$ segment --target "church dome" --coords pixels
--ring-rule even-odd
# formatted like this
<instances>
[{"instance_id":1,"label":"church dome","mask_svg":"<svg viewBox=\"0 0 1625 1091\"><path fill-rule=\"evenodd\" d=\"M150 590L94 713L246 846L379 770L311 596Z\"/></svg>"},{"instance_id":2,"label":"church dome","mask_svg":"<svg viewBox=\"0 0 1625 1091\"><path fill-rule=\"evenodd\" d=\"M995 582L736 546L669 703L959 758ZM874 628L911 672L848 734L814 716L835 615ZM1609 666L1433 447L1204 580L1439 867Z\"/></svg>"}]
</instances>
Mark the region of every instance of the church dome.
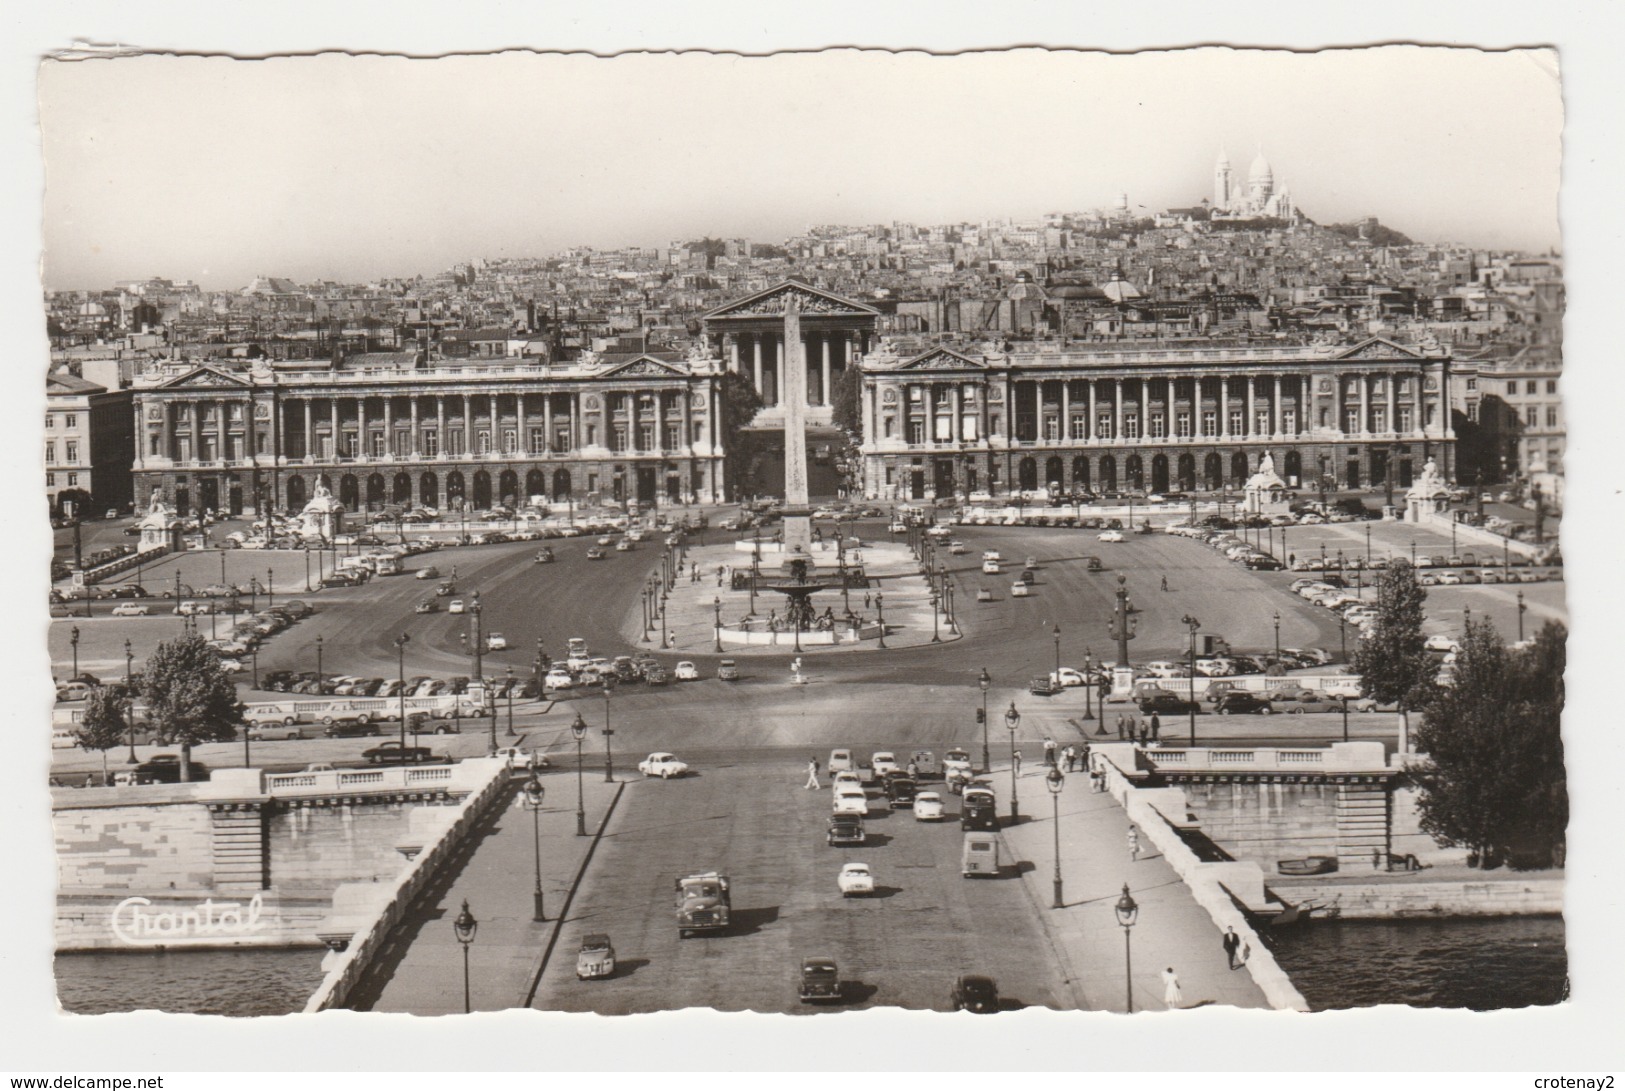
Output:
<instances>
[{"instance_id":1,"label":"church dome","mask_svg":"<svg viewBox=\"0 0 1625 1091\"><path fill-rule=\"evenodd\" d=\"M1250 182L1273 182L1272 168L1260 151L1251 164L1249 175Z\"/></svg>"}]
</instances>

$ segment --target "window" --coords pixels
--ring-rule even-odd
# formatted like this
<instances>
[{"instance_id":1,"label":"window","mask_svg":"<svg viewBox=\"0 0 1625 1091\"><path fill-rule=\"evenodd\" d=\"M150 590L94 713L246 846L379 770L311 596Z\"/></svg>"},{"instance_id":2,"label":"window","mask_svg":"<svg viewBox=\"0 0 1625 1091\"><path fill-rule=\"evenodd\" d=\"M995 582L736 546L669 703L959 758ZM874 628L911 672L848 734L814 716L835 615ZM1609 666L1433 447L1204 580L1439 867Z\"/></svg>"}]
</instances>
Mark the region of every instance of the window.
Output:
<instances>
[{"instance_id":1,"label":"window","mask_svg":"<svg viewBox=\"0 0 1625 1091\"><path fill-rule=\"evenodd\" d=\"M913 444L924 443L924 425L923 421L917 420L910 420L909 425L908 443Z\"/></svg>"},{"instance_id":2,"label":"window","mask_svg":"<svg viewBox=\"0 0 1625 1091\"><path fill-rule=\"evenodd\" d=\"M348 432L344 434L344 452L346 456L353 459L359 457L360 453L360 437L358 432Z\"/></svg>"},{"instance_id":3,"label":"window","mask_svg":"<svg viewBox=\"0 0 1625 1091\"><path fill-rule=\"evenodd\" d=\"M894 417L890 415L883 416L882 427L883 438L890 439L895 437L895 426L896 422Z\"/></svg>"},{"instance_id":4,"label":"window","mask_svg":"<svg viewBox=\"0 0 1625 1091\"><path fill-rule=\"evenodd\" d=\"M1324 407L1319 408L1318 423L1318 427L1323 429L1329 427L1329 409Z\"/></svg>"},{"instance_id":5,"label":"window","mask_svg":"<svg viewBox=\"0 0 1625 1091\"><path fill-rule=\"evenodd\" d=\"M1525 393L1529 395L1535 395L1538 391L1538 384L1536 380L1531 379L1526 381L1525 386Z\"/></svg>"},{"instance_id":6,"label":"window","mask_svg":"<svg viewBox=\"0 0 1625 1091\"><path fill-rule=\"evenodd\" d=\"M1189 411L1177 411L1176 416L1176 437L1181 438L1191 438L1192 433L1191 415Z\"/></svg>"},{"instance_id":7,"label":"window","mask_svg":"<svg viewBox=\"0 0 1625 1091\"><path fill-rule=\"evenodd\" d=\"M530 428L529 433L529 453L543 453L546 447L545 429L541 428Z\"/></svg>"},{"instance_id":8,"label":"window","mask_svg":"<svg viewBox=\"0 0 1625 1091\"><path fill-rule=\"evenodd\" d=\"M240 461L244 456L244 438L240 435L228 436L227 446L228 454L229 459Z\"/></svg>"},{"instance_id":9,"label":"window","mask_svg":"<svg viewBox=\"0 0 1625 1091\"><path fill-rule=\"evenodd\" d=\"M1044 420L1044 439L1048 442L1057 442L1060 438L1060 421L1056 418L1047 416Z\"/></svg>"},{"instance_id":10,"label":"window","mask_svg":"<svg viewBox=\"0 0 1625 1091\"><path fill-rule=\"evenodd\" d=\"M1096 435L1107 438L1114 438L1114 433L1112 425L1113 419L1110 413L1100 413L1097 417L1097 424Z\"/></svg>"},{"instance_id":11,"label":"window","mask_svg":"<svg viewBox=\"0 0 1625 1091\"><path fill-rule=\"evenodd\" d=\"M383 458L386 454L385 437L384 433L380 431L370 433L371 456L375 458Z\"/></svg>"},{"instance_id":12,"label":"window","mask_svg":"<svg viewBox=\"0 0 1625 1091\"><path fill-rule=\"evenodd\" d=\"M677 450L683 447L681 422L670 422L663 425L664 434L662 448L664 450Z\"/></svg>"},{"instance_id":13,"label":"window","mask_svg":"<svg viewBox=\"0 0 1625 1091\"><path fill-rule=\"evenodd\" d=\"M1075 440L1083 440L1087 438L1087 420L1085 416L1075 415L1070 418L1069 438ZM972 436L973 432L967 431L965 435ZM968 422L974 418L966 418Z\"/></svg>"},{"instance_id":14,"label":"window","mask_svg":"<svg viewBox=\"0 0 1625 1091\"><path fill-rule=\"evenodd\" d=\"M71 429L76 427L76 414L70 413L64 416L64 428Z\"/></svg>"},{"instance_id":15,"label":"window","mask_svg":"<svg viewBox=\"0 0 1625 1091\"><path fill-rule=\"evenodd\" d=\"M200 459L206 462L213 462L218 456L218 443L213 435L201 437Z\"/></svg>"},{"instance_id":16,"label":"window","mask_svg":"<svg viewBox=\"0 0 1625 1091\"><path fill-rule=\"evenodd\" d=\"M54 472L46 472L46 485L49 487L54 487L56 483L55 480L55 476Z\"/></svg>"},{"instance_id":17,"label":"window","mask_svg":"<svg viewBox=\"0 0 1625 1091\"><path fill-rule=\"evenodd\" d=\"M55 417L51 414L47 414L45 417L45 426L47 430L55 427Z\"/></svg>"},{"instance_id":18,"label":"window","mask_svg":"<svg viewBox=\"0 0 1625 1091\"><path fill-rule=\"evenodd\" d=\"M1002 435L1002 418L1000 414L995 413L990 416L990 430L992 435Z\"/></svg>"},{"instance_id":19,"label":"window","mask_svg":"<svg viewBox=\"0 0 1625 1091\"><path fill-rule=\"evenodd\" d=\"M626 425L618 423L613 426L612 441L612 450L616 452L623 452L627 450L628 436Z\"/></svg>"},{"instance_id":20,"label":"window","mask_svg":"<svg viewBox=\"0 0 1625 1091\"><path fill-rule=\"evenodd\" d=\"M1204 410L1202 416L1202 435L1206 437L1211 437L1217 435L1217 412L1210 410Z\"/></svg>"},{"instance_id":21,"label":"window","mask_svg":"<svg viewBox=\"0 0 1625 1091\"><path fill-rule=\"evenodd\" d=\"M241 422L243 419L243 406L239 403L232 403L229 407L228 411L229 415L229 420L235 422Z\"/></svg>"},{"instance_id":22,"label":"window","mask_svg":"<svg viewBox=\"0 0 1625 1091\"><path fill-rule=\"evenodd\" d=\"M1345 409L1344 432L1350 434L1357 434L1360 430L1360 416L1358 407L1348 407Z\"/></svg>"},{"instance_id":23,"label":"window","mask_svg":"<svg viewBox=\"0 0 1625 1091\"><path fill-rule=\"evenodd\" d=\"M259 456L268 454L268 435L262 431L256 434L256 452Z\"/></svg>"},{"instance_id":24,"label":"window","mask_svg":"<svg viewBox=\"0 0 1625 1091\"><path fill-rule=\"evenodd\" d=\"M1433 425L1435 420L1436 406L1431 403L1424 408L1424 425L1430 427ZM1477 408L1477 401L1469 404L1469 419L1476 420Z\"/></svg>"},{"instance_id":25,"label":"window","mask_svg":"<svg viewBox=\"0 0 1625 1091\"><path fill-rule=\"evenodd\" d=\"M1271 434L1273 430L1270 409L1257 409L1255 420L1255 434L1262 435Z\"/></svg>"},{"instance_id":26,"label":"window","mask_svg":"<svg viewBox=\"0 0 1625 1091\"><path fill-rule=\"evenodd\" d=\"M1469 421L1477 423L1479 416L1479 404L1477 401L1468 403L1467 410L1467 416ZM1430 405L1429 410L1429 422L1431 425L1432 408Z\"/></svg>"},{"instance_id":27,"label":"window","mask_svg":"<svg viewBox=\"0 0 1625 1091\"><path fill-rule=\"evenodd\" d=\"M517 445L517 430L512 428L506 428L503 430L502 449L505 454L512 455L516 453Z\"/></svg>"},{"instance_id":28,"label":"window","mask_svg":"<svg viewBox=\"0 0 1625 1091\"><path fill-rule=\"evenodd\" d=\"M1381 433L1387 431L1387 420L1386 409L1382 407L1373 407L1371 410L1372 432Z\"/></svg>"},{"instance_id":29,"label":"window","mask_svg":"<svg viewBox=\"0 0 1625 1091\"><path fill-rule=\"evenodd\" d=\"M1528 406L1525 412L1525 419L1527 427L1535 427L1538 423L1538 408L1534 406Z\"/></svg>"},{"instance_id":30,"label":"window","mask_svg":"<svg viewBox=\"0 0 1625 1091\"><path fill-rule=\"evenodd\" d=\"M54 441L46 442L45 451L45 460L48 464L56 463L56 445Z\"/></svg>"},{"instance_id":31,"label":"window","mask_svg":"<svg viewBox=\"0 0 1625 1091\"><path fill-rule=\"evenodd\" d=\"M1124 438L1129 439L1136 439L1140 438L1140 421L1138 413L1127 413L1124 419Z\"/></svg>"},{"instance_id":32,"label":"window","mask_svg":"<svg viewBox=\"0 0 1625 1091\"><path fill-rule=\"evenodd\" d=\"M1397 411L1398 417L1398 431L1402 433L1408 433L1412 431L1413 427L1413 411L1411 407L1399 407Z\"/></svg>"},{"instance_id":33,"label":"window","mask_svg":"<svg viewBox=\"0 0 1625 1091\"><path fill-rule=\"evenodd\" d=\"M1511 380L1507 382L1507 393L1510 395L1517 395L1517 380Z\"/></svg>"},{"instance_id":34,"label":"window","mask_svg":"<svg viewBox=\"0 0 1625 1091\"><path fill-rule=\"evenodd\" d=\"M425 429L422 434L423 453L428 457L437 457L439 452L439 438L437 429Z\"/></svg>"},{"instance_id":35,"label":"window","mask_svg":"<svg viewBox=\"0 0 1625 1091\"><path fill-rule=\"evenodd\" d=\"M1297 423L1297 410L1290 408L1282 410L1282 431L1286 434L1297 434L1298 430Z\"/></svg>"},{"instance_id":36,"label":"window","mask_svg":"<svg viewBox=\"0 0 1625 1091\"><path fill-rule=\"evenodd\" d=\"M592 423L587 423L585 430L585 446L592 446L596 445L598 440L597 435L597 426ZM589 475L594 481L596 480L596 475ZM589 491L594 491L590 488Z\"/></svg>"},{"instance_id":37,"label":"window","mask_svg":"<svg viewBox=\"0 0 1625 1091\"><path fill-rule=\"evenodd\" d=\"M1230 410L1229 419L1229 434L1234 435L1241 435L1244 430L1245 417L1243 409Z\"/></svg>"},{"instance_id":38,"label":"window","mask_svg":"<svg viewBox=\"0 0 1625 1091\"><path fill-rule=\"evenodd\" d=\"M649 451L654 449L655 436L653 422L640 421L638 432L638 450Z\"/></svg>"},{"instance_id":39,"label":"window","mask_svg":"<svg viewBox=\"0 0 1625 1091\"><path fill-rule=\"evenodd\" d=\"M1477 391L1477 377L1470 377L1466 379L1466 390L1471 391Z\"/></svg>"},{"instance_id":40,"label":"window","mask_svg":"<svg viewBox=\"0 0 1625 1091\"><path fill-rule=\"evenodd\" d=\"M1557 414L1557 410L1555 406L1548 406L1545 411L1546 426L1550 428L1554 428L1558 426Z\"/></svg>"},{"instance_id":41,"label":"window","mask_svg":"<svg viewBox=\"0 0 1625 1091\"><path fill-rule=\"evenodd\" d=\"M465 450L464 433L460 430L450 430L447 435L446 444L447 454L455 457L463 455Z\"/></svg>"},{"instance_id":42,"label":"window","mask_svg":"<svg viewBox=\"0 0 1625 1091\"><path fill-rule=\"evenodd\" d=\"M692 428L693 433L691 443L695 445L699 445L705 443L705 428L706 426L704 421L692 421Z\"/></svg>"},{"instance_id":43,"label":"window","mask_svg":"<svg viewBox=\"0 0 1625 1091\"><path fill-rule=\"evenodd\" d=\"M491 453L491 432L487 429L483 429L476 432L476 452L481 455L486 455Z\"/></svg>"},{"instance_id":44,"label":"window","mask_svg":"<svg viewBox=\"0 0 1625 1091\"><path fill-rule=\"evenodd\" d=\"M1551 394L1557 394L1557 380L1548 379L1546 382L1546 393Z\"/></svg>"},{"instance_id":45,"label":"window","mask_svg":"<svg viewBox=\"0 0 1625 1091\"><path fill-rule=\"evenodd\" d=\"M149 455L156 457L161 457L163 453L163 439L161 435L152 433L149 437Z\"/></svg>"},{"instance_id":46,"label":"window","mask_svg":"<svg viewBox=\"0 0 1625 1091\"><path fill-rule=\"evenodd\" d=\"M76 464L79 460L79 449L77 441L70 440L65 443L65 461L72 464Z\"/></svg>"},{"instance_id":47,"label":"window","mask_svg":"<svg viewBox=\"0 0 1625 1091\"><path fill-rule=\"evenodd\" d=\"M1149 414L1149 437L1155 439L1163 439L1166 435L1164 414L1158 412Z\"/></svg>"},{"instance_id":48,"label":"window","mask_svg":"<svg viewBox=\"0 0 1625 1091\"><path fill-rule=\"evenodd\" d=\"M66 476L66 483L68 487L77 487L79 475L75 472L69 472Z\"/></svg>"}]
</instances>

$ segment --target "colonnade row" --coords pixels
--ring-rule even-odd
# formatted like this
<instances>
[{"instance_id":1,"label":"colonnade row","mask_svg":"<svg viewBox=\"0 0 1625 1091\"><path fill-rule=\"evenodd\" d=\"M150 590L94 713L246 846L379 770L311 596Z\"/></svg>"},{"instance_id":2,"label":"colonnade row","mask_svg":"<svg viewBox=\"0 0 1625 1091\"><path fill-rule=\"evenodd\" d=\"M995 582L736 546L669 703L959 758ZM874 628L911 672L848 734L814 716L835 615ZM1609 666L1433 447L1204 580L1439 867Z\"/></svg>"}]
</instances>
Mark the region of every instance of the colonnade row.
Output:
<instances>
[{"instance_id":1,"label":"colonnade row","mask_svg":"<svg viewBox=\"0 0 1625 1091\"><path fill-rule=\"evenodd\" d=\"M289 394L274 398L137 398L138 470L148 458L178 462L238 462L253 456L277 455L295 460L384 459L442 459L468 456L570 454L591 446L635 454L679 452L692 445L715 444L705 393L688 386L674 388L610 389L562 393L477 393L381 395Z\"/></svg>"},{"instance_id":2,"label":"colonnade row","mask_svg":"<svg viewBox=\"0 0 1625 1091\"><path fill-rule=\"evenodd\" d=\"M1018 452L987 452L915 456L903 454L870 455L865 460L865 489L870 498L919 499L983 492L1001 496L1011 492L1084 491L1103 493L1137 489L1153 492L1240 489L1259 467L1266 449L1261 445L1243 450L1229 449L1125 449L1103 454L1022 454ZM1389 485L1408 489L1425 461L1436 453L1449 463L1449 445L1363 443L1346 447L1323 444L1296 445L1271 451L1276 472L1292 488L1317 488L1321 481L1346 488Z\"/></svg>"},{"instance_id":3,"label":"colonnade row","mask_svg":"<svg viewBox=\"0 0 1625 1091\"><path fill-rule=\"evenodd\" d=\"M235 514L259 511L263 506L297 512L313 497L318 484L323 485L350 511L377 510L387 505L427 507L447 511L488 509L495 504L524 504L530 497L589 505L604 499L635 500L652 505L720 502L722 475L720 457L626 461L573 460L567 464L489 466L470 464L425 470L420 467L381 467L374 469L253 470L192 472L150 471L136 474L138 494L147 496L156 487L183 516L210 510Z\"/></svg>"},{"instance_id":4,"label":"colonnade row","mask_svg":"<svg viewBox=\"0 0 1625 1091\"><path fill-rule=\"evenodd\" d=\"M784 349L782 332L729 332L723 333L723 350L728 369L733 372L744 371L751 375L755 388L767 406L782 405ZM834 379L852 365L866 349L866 335L861 331L837 331L824 333L808 333L802 339L808 374L808 402L812 405L830 405Z\"/></svg>"},{"instance_id":5,"label":"colonnade row","mask_svg":"<svg viewBox=\"0 0 1625 1091\"><path fill-rule=\"evenodd\" d=\"M1375 372L1352 374L1212 376L1156 376L1070 379L976 378L915 382L906 377L875 376L865 383L863 409L867 436L913 443L958 443L1003 435L1019 442L1212 438L1222 440L1304 435L1313 431L1333 430L1345 435L1412 434L1441 429L1439 399L1424 399L1420 372Z\"/></svg>"}]
</instances>

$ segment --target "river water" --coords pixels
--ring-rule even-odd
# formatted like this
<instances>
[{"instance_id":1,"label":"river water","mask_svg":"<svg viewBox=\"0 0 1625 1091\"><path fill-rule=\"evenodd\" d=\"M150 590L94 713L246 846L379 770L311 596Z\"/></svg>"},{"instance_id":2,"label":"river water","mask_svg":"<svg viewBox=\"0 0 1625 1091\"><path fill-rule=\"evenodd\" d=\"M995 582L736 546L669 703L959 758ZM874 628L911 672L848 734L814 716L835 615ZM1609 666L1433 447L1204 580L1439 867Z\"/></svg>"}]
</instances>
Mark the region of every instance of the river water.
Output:
<instances>
[{"instance_id":1,"label":"river water","mask_svg":"<svg viewBox=\"0 0 1625 1091\"><path fill-rule=\"evenodd\" d=\"M1567 961L1563 918L1545 917L1372 920L1310 920L1302 925L1262 933L1281 966L1315 1011L1386 1004L1485 1010L1557 1004L1567 996Z\"/></svg>"},{"instance_id":2,"label":"river water","mask_svg":"<svg viewBox=\"0 0 1625 1091\"><path fill-rule=\"evenodd\" d=\"M245 948L230 950L59 953L55 960L59 1001L67 1013L96 1014L145 1010L240 1016L277 1015L299 1012L322 981L321 962L325 948L278 949Z\"/></svg>"}]
</instances>

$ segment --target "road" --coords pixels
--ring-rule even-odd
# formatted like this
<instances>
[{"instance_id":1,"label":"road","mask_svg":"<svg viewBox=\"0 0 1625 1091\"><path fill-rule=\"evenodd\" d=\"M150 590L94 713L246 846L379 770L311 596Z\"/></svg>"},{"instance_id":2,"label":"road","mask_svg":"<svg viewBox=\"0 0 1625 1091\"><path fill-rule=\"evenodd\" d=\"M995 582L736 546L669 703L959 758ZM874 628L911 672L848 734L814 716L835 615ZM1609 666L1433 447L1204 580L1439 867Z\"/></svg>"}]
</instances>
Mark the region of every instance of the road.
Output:
<instances>
[{"instance_id":1,"label":"road","mask_svg":"<svg viewBox=\"0 0 1625 1091\"><path fill-rule=\"evenodd\" d=\"M642 785L628 792L571 909L571 918L534 1001L536 1009L621 1014L705 1006L728 1011L801 1011L795 992L800 958L811 955L834 956L846 986L842 1011L879 1005L947 1011L954 976L972 971L995 976L1008 1007L1035 1005L1072 1009L1091 1005L1061 969L1066 963L1045 937L1029 895L1010 860L1000 880L966 880L958 873L962 834L956 819L923 824L871 797L868 845L828 847L824 838L830 790L805 790L797 770L742 766L700 769L695 776ZM672 886L678 874L719 869L731 878L734 925L726 933L678 939ZM599 931L611 934L621 968L612 979L579 983L574 975L574 950L582 934ZM877 875L876 895L845 900L834 882L842 863L868 862Z\"/></svg>"}]
</instances>

